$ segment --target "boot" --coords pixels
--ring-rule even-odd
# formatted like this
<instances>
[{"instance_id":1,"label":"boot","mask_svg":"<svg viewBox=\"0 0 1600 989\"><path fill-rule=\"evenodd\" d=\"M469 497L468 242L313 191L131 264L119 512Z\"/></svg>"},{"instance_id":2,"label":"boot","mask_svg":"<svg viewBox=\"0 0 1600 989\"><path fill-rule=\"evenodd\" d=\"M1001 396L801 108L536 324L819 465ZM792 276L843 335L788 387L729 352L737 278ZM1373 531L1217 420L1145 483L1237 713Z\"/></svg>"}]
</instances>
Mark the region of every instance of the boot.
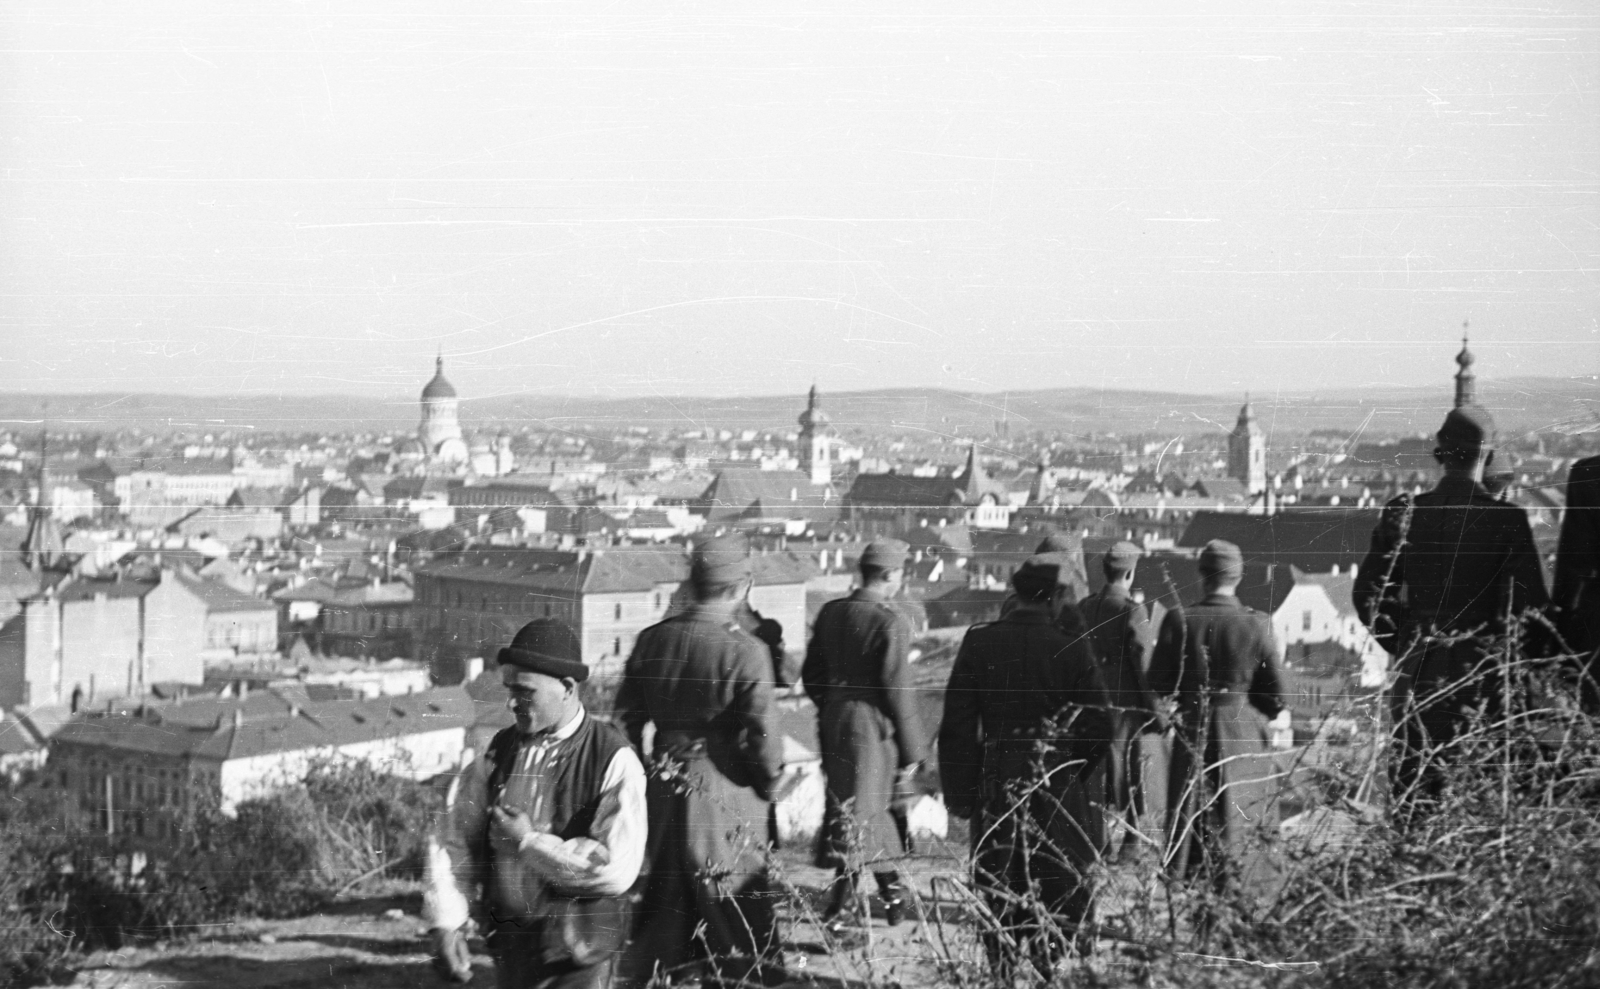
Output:
<instances>
[{"instance_id":1,"label":"boot","mask_svg":"<svg viewBox=\"0 0 1600 989\"><path fill-rule=\"evenodd\" d=\"M910 906L907 888L901 883L898 872L891 870L874 874L885 910L885 919L888 926L896 926L910 915Z\"/></svg>"},{"instance_id":2,"label":"boot","mask_svg":"<svg viewBox=\"0 0 1600 989\"><path fill-rule=\"evenodd\" d=\"M858 892L859 873L841 871L835 878L831 886L828 902L821 917L825 925L830 931L847 926L856 919L860 911Z\"/></svg>"}]
</instances>

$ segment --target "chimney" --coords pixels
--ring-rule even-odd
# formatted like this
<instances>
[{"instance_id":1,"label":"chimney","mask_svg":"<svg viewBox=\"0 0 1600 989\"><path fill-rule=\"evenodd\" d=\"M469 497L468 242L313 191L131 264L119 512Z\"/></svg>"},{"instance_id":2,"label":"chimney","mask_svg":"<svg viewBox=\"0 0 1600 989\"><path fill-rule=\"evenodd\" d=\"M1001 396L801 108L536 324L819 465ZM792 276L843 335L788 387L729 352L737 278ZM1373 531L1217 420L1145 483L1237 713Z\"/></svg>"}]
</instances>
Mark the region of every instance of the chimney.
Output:
<instances>
[{"instance_id":1,"label":"chimney","mask_svg":"<svg viewBox=\"0 0 1600 989\"><path fill-rule=\"evenodd\" d=\"M236 707L233 712L233 727L236 729L241 728L243 724L243 714L241 709Z\"/></svg>"},{"instance_id":2,"label":"chimney","mask_svg":"<svg viewBox=\"0 0 1600 989\"><path fill-rule=\"evenodd\" d=\"M484 661L483 657L472 657L465 660L464 677L464 681L471 681L475 679L483 673L484 665Z\"/></svg>"}]
</instances>

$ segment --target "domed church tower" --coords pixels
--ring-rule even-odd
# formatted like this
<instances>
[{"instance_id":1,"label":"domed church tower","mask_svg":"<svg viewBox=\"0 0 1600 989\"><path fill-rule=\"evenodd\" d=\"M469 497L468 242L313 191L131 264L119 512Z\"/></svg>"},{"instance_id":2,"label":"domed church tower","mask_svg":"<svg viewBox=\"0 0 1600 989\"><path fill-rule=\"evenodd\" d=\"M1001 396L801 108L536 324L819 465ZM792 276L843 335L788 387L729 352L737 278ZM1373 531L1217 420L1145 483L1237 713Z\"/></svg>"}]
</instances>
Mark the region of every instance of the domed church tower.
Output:
<instances>
[{"instance_id":1,"label":"domed church tower","mask_svg":"<svg viewBox=\"0 0 1600 989\"><path fill-rule=\"evenodd\" d=\"M468 453L459 422L457 392L443 374L443 360L441 354L436 360L436 373L423 389L421 396L421 421L419 429L419 438L430 460L440 463L457 464L467 461Z\"/></svg>"},{"instance_id":2,"label":"domed church tower","mask_svg":"<svg viewBox=\"0 0 1600 989\"><path fill-rule=\"evenodd\" d=\"M800 426L798 449L799 469L809 475L812 485L827 485L832 483L829 417L819 408L817 390L814 384L809 392L807 409L797 418Z\"/></svg>"}]
</instances>

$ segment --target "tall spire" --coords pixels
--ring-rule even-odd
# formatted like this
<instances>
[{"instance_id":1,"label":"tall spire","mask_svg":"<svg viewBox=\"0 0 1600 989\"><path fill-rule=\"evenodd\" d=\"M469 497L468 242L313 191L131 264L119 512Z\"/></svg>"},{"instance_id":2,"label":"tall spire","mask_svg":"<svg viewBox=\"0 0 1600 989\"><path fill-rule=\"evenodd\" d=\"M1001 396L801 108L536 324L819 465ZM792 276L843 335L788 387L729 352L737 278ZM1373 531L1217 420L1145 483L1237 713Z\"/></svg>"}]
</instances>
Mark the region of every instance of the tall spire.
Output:
<instances>
[{"instance_id":1,"label":"tall spire","mask_svg":"<svg viewBox=\"0 0 1600 989\"><path fill-rule=\"evenodd\" d=\"M1468 347L1468 323L1464 321L1463 328L1462 348L1455 359L1459 369L1455 377L1455 390L1454 407L1459 408L1476 403L1475 388L1475 375L1471 369L1476 360Z\"/></svg>"},{"instance_id":2,"label":"tall spire","mask_svg":"<svg viewBox=\"0 0 1600 989\"><path fill-rule=\"evenodd\" d=\"M47 486L47 422L42 416L40 440L40 462L38 478L38 491L34 506L30 512L30 523L21 550L22 563L36 573L52 567L59 561L64 552L64 544L51 512Z\"/></svg>"}]
</instances>

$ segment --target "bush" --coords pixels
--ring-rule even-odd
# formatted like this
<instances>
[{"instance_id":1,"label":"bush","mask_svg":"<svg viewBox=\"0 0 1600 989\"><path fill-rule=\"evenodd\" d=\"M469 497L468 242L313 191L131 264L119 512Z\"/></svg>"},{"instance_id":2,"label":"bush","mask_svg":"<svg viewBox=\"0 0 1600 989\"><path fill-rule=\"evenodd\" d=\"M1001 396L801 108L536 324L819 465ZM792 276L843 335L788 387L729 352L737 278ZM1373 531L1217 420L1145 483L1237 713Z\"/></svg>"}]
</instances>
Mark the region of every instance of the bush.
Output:
<instances>
[{"instance_id":1,"label":"bush","mask_svg":"<svg viewBox=\"0 0 1600 989\"><path fill-rule=\"evenodd\" d=\"M246 916L292 916L313 910L360 881L386 872L417 876L424 866L425 841L440 797L433 787L377 772L361 761L315 762L299 782L263 799L242 802L230 819L215 804L190 807L175 846L151 849L131 838L101 836L62 792L29 783L19 788L0 820L0 846L6 850L0 886L0 911L7 927L0 939L0 981L34 982L58 970L78 951L120 946L127 938L173 938Z\"/></svg>"}]
</instances>

